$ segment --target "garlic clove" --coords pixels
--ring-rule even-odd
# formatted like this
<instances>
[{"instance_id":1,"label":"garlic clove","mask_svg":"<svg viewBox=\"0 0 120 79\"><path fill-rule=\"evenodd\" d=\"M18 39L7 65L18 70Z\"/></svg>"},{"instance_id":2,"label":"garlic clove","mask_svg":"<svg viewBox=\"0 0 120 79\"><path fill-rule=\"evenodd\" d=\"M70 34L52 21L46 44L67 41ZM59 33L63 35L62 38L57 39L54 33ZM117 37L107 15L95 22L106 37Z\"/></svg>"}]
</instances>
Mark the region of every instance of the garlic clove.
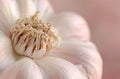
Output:
<instances>
[{"instance_id":1,"label":"garlic clove","mask_svg":"<svg viewBox=\"0 0 120 79\"><path fill-rule=\"evenodd\" d=\"M81 75L79 71L76 66L69 62L65 60L55 57L46 57L48 56L45 57L40 60L36 59L35 61L39 66L43 68L45 74L44 79L84 79Z\"/></svg>"},{"instance_id":2,"label":"garlic clove","mask_svg":"<svg viewBox=\"0 0 120 79\"><path fill-rule=\"evenodd\" d=\"M94 44L90 42L86 41L83 41L79 39L71 39L73 38L69 39L71 38L68 39L63 41L63 42L60 47L57 48L53 51L52 52L51 54L50 52L50 56L54 56L57 57L62 58L72 63L78 67L81 72L82 70L84 74L83 76L85 75L89 77L87 78L94 79L101 79L102 73L102 67L103 63L101 58ZM88 75L85 74L87 73Z\"/></svg>"},{"instance_id":3,"label":"garlic clove","mask_svg":"<svg viewBox=\"0 0 120 79\"><path fill-rule=\"evenodd\" d=\"M68 37L77 38L81 38L83 40L90 40L90 32L87 24L83 17L80 16L76 14L71 12L72 13L68 12L64 12L66 13L62 13L55 15L51 16L49 19L50 22L54 25L57 30L58 28L58 31L63 39L67 38Z\"/></svg>"},{"instance_id":4,"label":"garlic clove","mask_svg":"<svg viewBox=\"0 0 120 79\"><path fill-rule=\"evenodd\" d=\"M43 79L41 70L39 68L34 62L34 61L28 58L24 58L20 60L14 64L4 70L4 72L0 75L0 79Z\"/></svg>"},{"instance_id":5,"label":"garlic clove","mask_svg":"<svg viewBox=\"0 0 120 79\"><path fill-rule=\"evenodd\" d=\"M0 73L7 67L9 66L16 61L12 53L13 53L12 46L10 39L2 32L0 30Z\"/></svg>"}]
</instances>

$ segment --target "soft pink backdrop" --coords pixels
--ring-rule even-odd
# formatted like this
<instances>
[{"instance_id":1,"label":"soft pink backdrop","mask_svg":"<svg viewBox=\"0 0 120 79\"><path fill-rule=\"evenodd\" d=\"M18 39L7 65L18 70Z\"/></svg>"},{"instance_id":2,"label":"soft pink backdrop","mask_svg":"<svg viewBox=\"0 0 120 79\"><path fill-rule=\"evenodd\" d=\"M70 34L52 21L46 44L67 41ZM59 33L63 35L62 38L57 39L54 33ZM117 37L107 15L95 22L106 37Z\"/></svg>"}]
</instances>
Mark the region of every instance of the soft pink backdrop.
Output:
<instances>
[{"instance_id":1,"label":"soft pink backdrop","mask_svg":"<svg viewBox=\"0 0 120 79\"><path fill-rule=\"evenodd\" d=\"M51 0L51 2L54 7L54 8L57 12L68 11L73 11L78 13L86 19L89 25L91 32L92 37L92 41L97 45L98 49L100 52L102 56L104 63L104 68L103 79L120 79L120 0Z\"/></svg>"}]
</instances>

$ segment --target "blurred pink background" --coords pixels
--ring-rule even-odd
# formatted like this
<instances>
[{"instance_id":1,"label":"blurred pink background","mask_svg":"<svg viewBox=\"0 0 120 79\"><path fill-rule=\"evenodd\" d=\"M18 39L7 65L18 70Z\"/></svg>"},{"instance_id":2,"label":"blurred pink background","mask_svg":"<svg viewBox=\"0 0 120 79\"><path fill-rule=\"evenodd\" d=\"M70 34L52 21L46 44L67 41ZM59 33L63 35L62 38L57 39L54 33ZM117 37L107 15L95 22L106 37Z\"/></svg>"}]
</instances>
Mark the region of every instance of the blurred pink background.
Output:
<instances>
[{"instance_id":1,"label":"blurred pink background","mask_svg":"<svg viewBox=\"0 0 120 79\"><path fill-rule=\"evenodd\" d=\"M120 0L51 0L51 2L54 8L57 12L68 11L73 11L79 14L84 17L87 21L89 25L91 31L92 41L97 45L98 49L102 56L104 63L104 68L103 79L120 79Z\"/></svg>"}]
</instances>

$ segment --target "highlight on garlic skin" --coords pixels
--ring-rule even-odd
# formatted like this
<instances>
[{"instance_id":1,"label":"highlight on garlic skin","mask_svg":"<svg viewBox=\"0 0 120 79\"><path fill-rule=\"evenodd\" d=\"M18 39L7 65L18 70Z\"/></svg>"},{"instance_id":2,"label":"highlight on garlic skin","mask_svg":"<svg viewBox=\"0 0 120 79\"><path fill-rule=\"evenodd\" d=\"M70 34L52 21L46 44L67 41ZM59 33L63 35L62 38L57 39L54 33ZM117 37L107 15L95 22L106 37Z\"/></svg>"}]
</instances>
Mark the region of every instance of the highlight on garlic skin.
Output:
<instances>
[{"instance_id":1,"label":"highlight on garlic skin","mask_svg":"<svg viewBox=\"0 0 120 79\"><path fill-rule=\"evenodd\" d=\"M88 26L85 20L80 16L75 13L71 12L66 12L55 14L53 10L52 6L49 2L49 0L0 0L0 79L101 79L102 75L102 67L103 65L101 57L96 47L90 40L90 34ZM60 43L60 39L62 39L62 42ZM50 22L51 23L46 23L46 22ZM38 11L40 12L38 15ZM59 42L60 44L58 47Z\"/></svg>"}]
</instances>

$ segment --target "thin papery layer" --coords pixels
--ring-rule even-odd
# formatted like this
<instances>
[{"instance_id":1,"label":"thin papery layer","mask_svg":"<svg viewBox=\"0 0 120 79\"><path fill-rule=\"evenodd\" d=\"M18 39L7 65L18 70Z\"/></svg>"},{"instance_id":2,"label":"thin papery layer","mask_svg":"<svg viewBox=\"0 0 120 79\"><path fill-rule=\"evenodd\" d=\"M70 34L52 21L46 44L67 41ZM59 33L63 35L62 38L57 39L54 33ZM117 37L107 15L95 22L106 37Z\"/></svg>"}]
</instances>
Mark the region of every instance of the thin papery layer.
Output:
<instances>
[{"instance_id":1,"label":"thin papery layer","mask_svg":"<svg viewBox=\"0 0 120 79\"><path fill-rule=\"evenodd\" d=\"M36 9L35 7L34 0L16 0L17 6L20 13L20 18L30 17L31 16L35 13Z\"/></svg>"},{"instance_id":2,"label":"thin papery layer","mask_svg":"<svg viewBox=\"0 0 120 79\"><path fill-rule=\"evenodd\" d=\"M53 10L51 5L48 0L16 0L17 6L20 13L20 17L29 17L33 15L36 11L39 11L40 13L39 18L43 19L47 19L47 17L49 17L52 13L53 15Z\"/></svg>"},{"instance_id":3,"label":"thin papery layer","mask_svg":"<svg viewBox=\"0 0 120 79\"><path fill-rule=\"evenodd\" d=\"M16 61L13 55L12 45L10 39L4 34L0 31L0 73L6 68L12 64Z\"/></svg>"},{"instance_id":4,"label":"thin papery layer","mask_svg":"<svg viewBox=\"0 0 120 79\"><path fill-rule=\"evenodd\" d=\"M55 57L45 57L39 60L36 59L35 62L39 65L40 69L42 67L44 71L44 75L45 73L44 78L45 79L85 79L82 75L81 73L76 66L69 62L65 60Z\"/></svg>"},{"instance_id":5,"label":"thin papery layer","mask_svg":"<svg viewBox=\"0 0 120 79\"><path fill-rule=\"evenodd\" d=\"M69 38L69 39L63 41L63 42L60 47L57 48L50 53L51 56L62 58L72 63L78 67L80 71L84 69L85 71L85 73L88 78L89 79L101 79L102 71L102 60L96 48L93 43L87 41L83 41L78 39L73 38L75 39L70 38L72 39Z\"/></svg>"},{"instance_id":6,"label":"thin papery layer","mask_svg":"<svg viewBox=\"0 0 120 79\"><path fill-rule=\"evenodd\" d=\"M4 70L4 72L0 75L0 79L43 79L41 70L39 68L34 62L34 61L28 58L24 58L20 60L14 64Z\"/></svg>"},{"instance_id":7,"label":"thin papery layer","mask_svg":"<svg viewBox=\"0 0 120 79\"><path fill-rule=\"evenodd\" d=\"M41 19L46 21L50 16L54 14L53 8L49 1L50 0L35 0L34 4L35 2L36 11L39 11L40 12L39 17Z\"/></svg>"},{"instance_id":8,"label":"thin papery layer","mask_svg":"<svg viewBox=\"0 0 120 79\"><path fill-rule=\"evenodd\" d=\"M57 29L60 36L64 39L68 38L69 37L75 38L79 38L83 40L90 40L90 34L88 26L85 20L80 16L74 13L65 12L67 13L62 13L55 15L51 16L48 20L49 21L53 24L53 26Z\"/></svg>"},{"instance_id":9,"label":"thin papery layer","mask_svg":"<svg viewBox=\"0 0 120 79\"><path fill-rule=\"evenodd\" d=\"M16 8L14 4L14 1L12 0L0 0L0 30L1 30L6 34L8 35L9 34L9 30L12 25L14 22L18 17L17 14L18 16Z\"/></svg>"}]
</instances>

